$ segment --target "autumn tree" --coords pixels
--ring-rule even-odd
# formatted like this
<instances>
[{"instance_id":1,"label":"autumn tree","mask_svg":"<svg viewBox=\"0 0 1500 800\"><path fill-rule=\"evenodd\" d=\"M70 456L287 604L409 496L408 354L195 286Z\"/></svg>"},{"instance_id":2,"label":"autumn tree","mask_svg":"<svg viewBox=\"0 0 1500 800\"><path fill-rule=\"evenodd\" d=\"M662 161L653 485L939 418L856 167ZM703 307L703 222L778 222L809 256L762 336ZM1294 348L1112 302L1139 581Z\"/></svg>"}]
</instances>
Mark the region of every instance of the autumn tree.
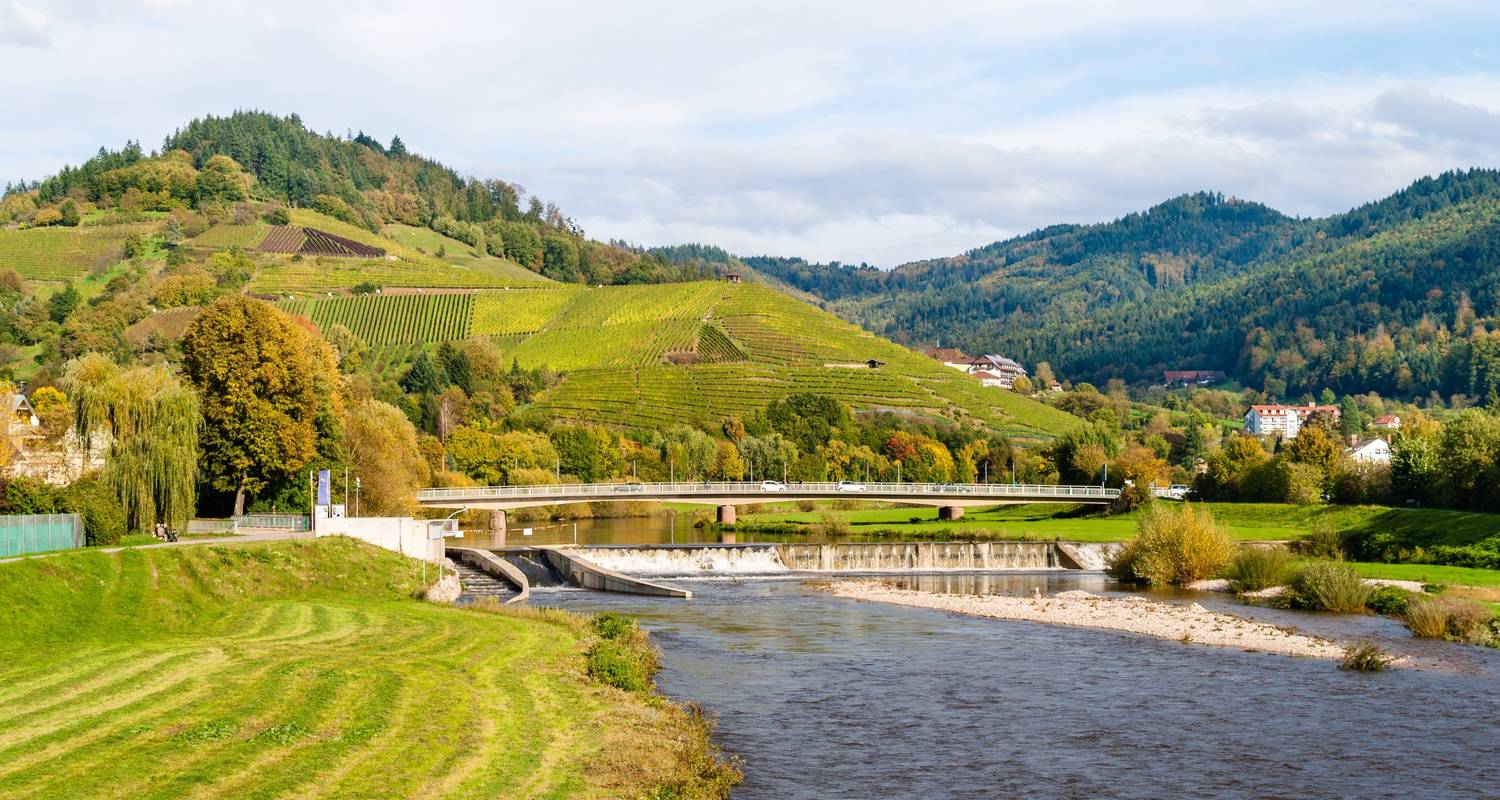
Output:
<instances>
[{"instance_id":1,"label":"autumn tree","mask_svg":"<svg viewBox=\"0 0 1500 800\"><path fill-rule=\"evenodd\" d=\"M430 479L428 465L419 448L415 428L399 409L374 399L367 399L354 403L348 410L343 427L344 439L349 468L362 480L362 514L366 511L379 515L398 515L410 513L415 505L415 491Z\"/></svg>"},{"instance_id":2,"label":"autumn tree","mask_svg":"<svg viewBox=\"0 0 1500 800\"><path fill-rule=\"evenodd\" d=\"M210 305L190 324L181 341L184 369L203 401L203 469L213 488L234 492L234 515L243 514L246 497L256 495L274 482L290 479L318 454L320 416L326 417L336 378L335 358L329 346L271 305L240 295L229 295Z\"/></svg>"}]
</instances>

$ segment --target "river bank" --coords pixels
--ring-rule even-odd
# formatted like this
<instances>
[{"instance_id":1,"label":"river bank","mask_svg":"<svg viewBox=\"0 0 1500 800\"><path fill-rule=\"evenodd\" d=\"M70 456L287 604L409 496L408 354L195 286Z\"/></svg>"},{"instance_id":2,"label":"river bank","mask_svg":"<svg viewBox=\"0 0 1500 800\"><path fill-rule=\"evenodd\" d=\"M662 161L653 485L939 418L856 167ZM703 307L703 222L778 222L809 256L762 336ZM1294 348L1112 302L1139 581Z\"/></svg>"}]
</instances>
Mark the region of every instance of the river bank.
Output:
<instances>
[{"instance_id":1,"label":"river bank","mask_svg":"<svg viewBox=\"0 0 1500 800\"><path fill-rule=\"evenodd\" d=\"M820 586L821 590L840 598L933 609L974 616L1118 631L1194 644L1323 659L1343 659L1346 648L1325 639L1301 634L1285 628L1208 610L1196 604L1179 605L1138 598L1111 598L1080 591L1024 597L998 595L980 596L948 595L902 589L875 582L839 581Z\"/></svg>"},{"instance_id":2,"label":"river bank","mask_svg":"<svg viewBox=\"0 0 1500 800\"><path fill-rule=\"evenodd\" d=\"M0 798L200 796L399 797L722 797L734 778L718 760L707 720L636 682L629 690L617 688L621 662L583 616L546 609L456 608L415 600L421 587L419 562L336 536L319 540L70 553L0 565L0 596L7 623L0 627Z\"/></svg>"}]
</instances>

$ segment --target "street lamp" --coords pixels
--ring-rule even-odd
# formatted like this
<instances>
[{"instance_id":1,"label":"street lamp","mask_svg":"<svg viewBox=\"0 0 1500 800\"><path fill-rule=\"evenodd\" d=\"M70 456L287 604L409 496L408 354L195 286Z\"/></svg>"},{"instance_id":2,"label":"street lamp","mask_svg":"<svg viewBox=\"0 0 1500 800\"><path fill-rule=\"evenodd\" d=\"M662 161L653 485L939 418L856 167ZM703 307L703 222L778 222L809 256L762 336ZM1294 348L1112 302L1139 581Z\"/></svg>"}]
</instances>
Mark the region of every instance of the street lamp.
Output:
<instances>
[{"instance_id":1,"label":"street lamp","mask_svg":"<svg viewBox=\"0 0 1500 800\"><path fill-rule=\"evenodd\" d=\"M446 529L446 522L452 519L456 516L464 513L469 510L466 506L455 511L443 519L443 524L439 526L440 533ZM429 554L424 554L422 561L422 582L425 590L427 584L425 576L427 559L426 555L430 555L430 546L429 548ZM428 541L444 538L443 536L432 537L429 532ZM441 580L442 571L440 566L440 578Z\"/></svg>"}]
</instances>

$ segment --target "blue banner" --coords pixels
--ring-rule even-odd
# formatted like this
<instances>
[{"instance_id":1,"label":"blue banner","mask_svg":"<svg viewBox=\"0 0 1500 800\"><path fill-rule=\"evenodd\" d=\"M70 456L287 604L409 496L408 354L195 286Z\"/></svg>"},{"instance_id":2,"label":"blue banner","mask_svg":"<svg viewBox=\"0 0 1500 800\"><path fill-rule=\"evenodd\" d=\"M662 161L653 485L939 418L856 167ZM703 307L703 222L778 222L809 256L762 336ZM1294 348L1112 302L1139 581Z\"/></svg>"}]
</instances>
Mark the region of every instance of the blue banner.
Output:
<instances>
[{"instance_id":1,"label":"blue banner","mask_svg":"<svg viewBox=\"0 0 1500 800\"><path fill-rule=\"evenodd\" d=\"M330 470L319 470L318 476L317 493L317 499L316 504L322 506L327 506L331 504L330 495Z\"/></svg>"}]
</instances>

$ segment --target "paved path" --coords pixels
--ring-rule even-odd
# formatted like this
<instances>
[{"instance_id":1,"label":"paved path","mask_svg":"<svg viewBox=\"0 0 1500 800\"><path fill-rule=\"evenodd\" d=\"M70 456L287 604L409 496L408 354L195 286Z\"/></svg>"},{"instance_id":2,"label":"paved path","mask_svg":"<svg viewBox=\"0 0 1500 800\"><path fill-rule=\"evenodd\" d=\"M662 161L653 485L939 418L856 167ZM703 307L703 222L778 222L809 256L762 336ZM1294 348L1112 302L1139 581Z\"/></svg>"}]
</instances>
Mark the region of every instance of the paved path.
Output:
<instances>
[{"instance_id":1,"label":"paved path","mask_svg":"<svg viewBox=\"0 0 1500 800\"><path fill-rule=\"evenodd\" d=\"M166 548L214 544L234 544L305 539L313 539L316 535L311 531L267 530L263 532L218 537L185 539L174 542L162 542L142 545L93 548L86 547L32 554L0 559L0 564L24 560L30 558L50 557L81 552L102 553L114 553L126 550Z\"/></svg>"}]
</instances>

